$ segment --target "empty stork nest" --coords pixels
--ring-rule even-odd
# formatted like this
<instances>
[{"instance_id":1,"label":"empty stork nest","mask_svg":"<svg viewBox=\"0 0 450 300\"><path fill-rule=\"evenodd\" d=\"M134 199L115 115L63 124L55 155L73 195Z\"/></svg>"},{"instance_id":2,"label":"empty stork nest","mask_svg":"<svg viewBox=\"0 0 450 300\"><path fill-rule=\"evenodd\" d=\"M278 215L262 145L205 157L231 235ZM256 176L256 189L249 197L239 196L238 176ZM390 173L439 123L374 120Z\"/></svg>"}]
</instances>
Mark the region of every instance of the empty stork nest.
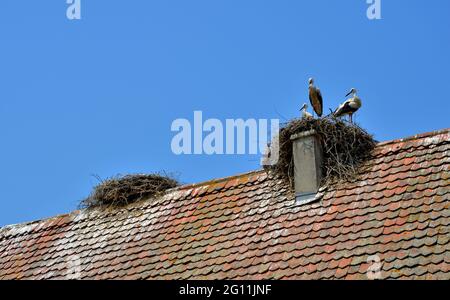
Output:
<instances>
[{"instance_id":1,"label":"empty stork nest","mask_svg":"<svg viewBox=\"0 0 450 300\"><path fill-rule=\"evenodd\" d=\"M163 173L156 173L154 174L133 174L122 176L120 175L104 180L99 179L100 183L95 187L90 195L80 203L80 208L108 208L123 207L129 204L152 197L161 195L167 190L179 186L179 182L170 175Z\"/></svg>"},{"instance_id":2,"label":"empty stork nest","mask_svg":"<svg viewBox=\"0 0 450 300\"><path fill-rule=\"evenodd\" d=\"M340 181L351 181L357 179L358 174L361 173L364 162L370 158L371 154L377 143L370 134L356 124L352 124L333 117L323 117L325 118L314 119L310 118L294 119L283 126L280 131L279 142L279 159L277 165L271 167L273 171L287 181L293 187L294 172L293 155L293 146L290 138L294 134L306 131L313 130L319 135L323 151L323 160L322 169L323 175L321 185L330 185Z\"/></svg>"}]
</instances>

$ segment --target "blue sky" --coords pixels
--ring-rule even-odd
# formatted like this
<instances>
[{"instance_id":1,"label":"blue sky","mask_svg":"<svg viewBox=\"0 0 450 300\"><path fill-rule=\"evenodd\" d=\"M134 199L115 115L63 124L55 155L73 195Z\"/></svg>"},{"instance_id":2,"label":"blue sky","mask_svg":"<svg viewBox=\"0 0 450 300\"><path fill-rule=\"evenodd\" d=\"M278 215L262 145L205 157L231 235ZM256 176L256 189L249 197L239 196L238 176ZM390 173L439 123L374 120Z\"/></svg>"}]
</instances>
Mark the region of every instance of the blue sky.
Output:
<instances>
[{"instance_id":1,"label":"blue sky","mask_svg":"<svg viewBox=\"0 0 450 300\"><path fill-rule=\"evenodd\" d=\"M357 87L364 104L355 119L379 140L388 140L449 127L450 100L448 91L450 66L450 2L446 0L382 0L382 20L368 21L366 0L317 0L311 1L289 0L82 0L82 20L71 21L66 19L66 0L1 0L0 5L0 202L0 225L29 221L72 211L97 182L93 174L106 178L116 174L162 171L176 172L183 183L197 182L258 169L258 156L175 156L169 145L174 134L170 129L173 120L179 118L193 119L193 110L202 110L204 118L291 118L299 115L299 106L307 100L307 78L313 76L323 93L326 110L338 106L349 88Z\"/></svg>"}]
</instances>

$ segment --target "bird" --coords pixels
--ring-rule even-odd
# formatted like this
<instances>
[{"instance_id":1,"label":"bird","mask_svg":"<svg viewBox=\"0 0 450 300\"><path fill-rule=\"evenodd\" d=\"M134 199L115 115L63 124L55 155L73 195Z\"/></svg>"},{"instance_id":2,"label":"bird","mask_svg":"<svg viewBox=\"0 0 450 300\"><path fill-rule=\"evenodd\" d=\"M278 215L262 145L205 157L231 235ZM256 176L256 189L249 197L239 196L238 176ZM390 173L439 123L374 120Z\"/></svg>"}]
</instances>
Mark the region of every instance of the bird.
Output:
<instances>
[{"instance_id":1,"label":"bird","mask_svg":"<svg viewBox=\"0 0 450 300\"><path fill-rule=\"evenodd\" d=\"M323 102L322 95L320 89L314 86L314 79L310 77L309 82L309 99L315 113L320 117L322 116L323 112Z\"/></svg>"},{"instance_id":2,"label":"bird","mask_svg":"<svg viewBox=\"0 0 450 300\"><path fill-rule=\"evenodd\" d=\"M300 110L301 112L302 110L302 118L304 119L309 118L313 118L313 116L307 111L308 107L309 106L305 103L304 103Z\"/></svg>"},{"instance_id":3,"label":"bird","mask_svg":"<svg viewBox=\"0 0 450 300\"><path fill-rule=\"evenodd\" d=\"M353 87L348 94L346 96L352 95L352 98L350 98L340 105L334 113L335 118L336 117L341 117L345 115L349 115L350 121L352 124L353 122L352 117L355 112L359 110L360 107L361 109L362 104L361 100L357 95L357 90Z\"/></svg>"}]
</instances>

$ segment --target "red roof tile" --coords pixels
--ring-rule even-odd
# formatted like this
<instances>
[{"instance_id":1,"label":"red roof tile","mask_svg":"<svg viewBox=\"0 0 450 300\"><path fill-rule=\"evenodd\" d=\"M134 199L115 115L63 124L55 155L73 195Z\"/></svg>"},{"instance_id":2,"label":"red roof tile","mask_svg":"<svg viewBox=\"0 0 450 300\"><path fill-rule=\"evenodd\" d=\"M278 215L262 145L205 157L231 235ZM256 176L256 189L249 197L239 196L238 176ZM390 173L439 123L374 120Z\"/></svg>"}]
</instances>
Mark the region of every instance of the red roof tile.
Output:
<instances>
[{"instance_id":1,"label":"red roof tile","mask_svg":"<svg viewBox=\"0 0 450 300\"><path fill-rule=\"evenodd\" d=\"M302 206L296 205L294 198L282 181L262 171L258 171L199 184L184 186L170 191L163 197L135 204L123 209L108 212L90 211L77 211L70 214L26 224L9 226L0 229L0 279L53 279L57 278L132 279L367 279L367 272L374 269L374 257L379 259L381 278L450 279L450 208L450 129L404 139L380 143L360 180L329 187L323 191L320 201Z\"/></svg>"}]
</instances>

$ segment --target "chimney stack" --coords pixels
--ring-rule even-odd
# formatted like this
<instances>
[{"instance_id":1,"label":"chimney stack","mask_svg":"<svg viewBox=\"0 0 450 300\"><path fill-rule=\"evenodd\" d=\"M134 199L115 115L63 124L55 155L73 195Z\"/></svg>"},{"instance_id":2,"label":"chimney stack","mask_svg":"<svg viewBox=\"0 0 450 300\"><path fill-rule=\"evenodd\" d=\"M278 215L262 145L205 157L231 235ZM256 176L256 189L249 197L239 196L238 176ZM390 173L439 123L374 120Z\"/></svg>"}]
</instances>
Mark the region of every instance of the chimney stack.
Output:
<instances>
[{"instance_id":1,"label":"chimney stack","mask_svg":"<svg viewBox=\"0 0 450 300\"><path fill-rule=\"evenodd\" d=\"M314 201L317 193L320 187L320 183L322 178L322 171L323 153L319 137L315 131L311 129L311 131L302 132L291 136L293 147L294 173L294 181L296 196L296 200L297 204L305 204Z\"/></svg>"}]
</instances>

